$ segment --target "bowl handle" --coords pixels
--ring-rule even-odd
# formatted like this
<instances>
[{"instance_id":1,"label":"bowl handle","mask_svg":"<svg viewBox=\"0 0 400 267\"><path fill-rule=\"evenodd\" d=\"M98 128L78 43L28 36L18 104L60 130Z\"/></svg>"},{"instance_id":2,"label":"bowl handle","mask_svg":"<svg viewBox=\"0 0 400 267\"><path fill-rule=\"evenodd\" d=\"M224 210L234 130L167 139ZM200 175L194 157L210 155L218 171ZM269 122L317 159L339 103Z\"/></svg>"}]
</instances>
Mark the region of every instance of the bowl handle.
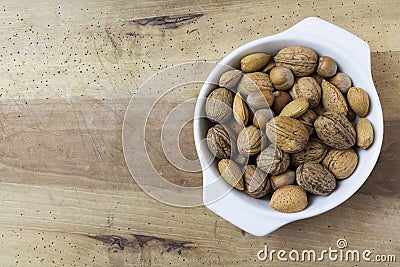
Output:
<instances>
[{"instance_id":1,"label":"bowl handle","mask_svg":"<svg viewBox=\"0 0 400 267\"><path fill-rule=\"evenodd\" d=\"M226 220L249 233L255 236L264 236L289 223L295 220L294 218L281 217L268 215L260 211L259 208L255 208L255 206L259 206L258 200L251 198L247 201L253 202L254 206L245 204L245 202L237 201L238 199L243 197L243 193L236 190L232 190L232 187L225 182L220 178L215 177L215 176L210 168L203 169L203 187L207 187L207 190L203 190L203 202L206 207ZM234 207L231 206L231 203L236 203ZM268 205L266 202L261 205ZM231 211L235 209L235 213Z\"/></svg>"},{"instance_id":2,"label":"bowl handle","mask_svg":"<svg viewBox=\"0 0 400 267\"><path fill-rule=\"evenodd\" d=\"M319 18L314 17L310 17L301 21L280 34L285 35L289 34L291 36L295 35L298 36L311 36L316 37L322 41L327 41L334 44L346 52L360 64L358 65L370 74L371 73L370 54L370 47L365 41L353 34L333 24Z\"/></svg>"},{"instance_id":3,"label":"bowl handle","mask_svg":"<svg viewBox=\"0 0 400 267\"><path fill-rule=\"evenodd\" d=\"M239 205L235 206L235 210L241 211L243 216L238 217L237 215L234 215L229 207L227 207L226 203L230 203L231 199L233 202L232 195L226 195L226 201L218 201L206 204L205 206L212 211L231 223L240 228L245 230L248 233L255 236L265 236L271 233L281 227L295 220L296 219L288 219L273 217L268 217L263 214L258 214L253 211L246 211L246 207Z\"/></svg>"}]
</instances>

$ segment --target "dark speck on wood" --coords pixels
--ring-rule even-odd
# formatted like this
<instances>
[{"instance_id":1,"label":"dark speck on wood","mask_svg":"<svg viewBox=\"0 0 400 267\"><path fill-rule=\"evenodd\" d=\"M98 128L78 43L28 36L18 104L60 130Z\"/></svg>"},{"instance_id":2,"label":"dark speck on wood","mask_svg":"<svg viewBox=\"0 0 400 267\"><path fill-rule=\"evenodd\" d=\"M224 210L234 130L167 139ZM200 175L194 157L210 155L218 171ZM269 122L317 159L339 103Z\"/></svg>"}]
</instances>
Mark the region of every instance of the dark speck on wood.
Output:
<instances>
[{"instance_id":1,"label":"dark speck on wood","mask_svg":"<svg viewBox=\"0 0 400 267\"><path fill-rule=\"evenodd\" d=\"M124 34L128 36L132 36L135 37L139 35L133 32L128 32Z\"/></svg>"},{"instance_id":2,"label":"dark speck on wood","mask_svg":"<svg viewBox=\"0 0 400 267\"><path fill-rule=\"evenodd\" d=\"M185 14L181 15L165 16L149 17L151 18L136 19L132 20L134 23L143 26L163 26L167 28L176 28L182 24L183 22L187 22L198 18L203 16L205 14L197 13L195 14Z\"/></svg>"}]
</instances>

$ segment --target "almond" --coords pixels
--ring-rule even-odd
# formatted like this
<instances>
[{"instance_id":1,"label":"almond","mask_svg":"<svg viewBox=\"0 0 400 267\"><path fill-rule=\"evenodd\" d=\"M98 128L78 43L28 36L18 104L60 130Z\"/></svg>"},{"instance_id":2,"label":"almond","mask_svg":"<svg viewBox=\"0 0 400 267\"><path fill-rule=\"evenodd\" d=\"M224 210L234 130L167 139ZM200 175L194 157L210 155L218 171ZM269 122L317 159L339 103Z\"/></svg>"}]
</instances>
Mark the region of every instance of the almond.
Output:
<instances>
[{"instance_id":1,"label":"almond","mask_svg":"<svg viewBox=\"0 0 400 267\"><path fill-rule=\"evenodd\" d=\"M366 149L373 143L374 137L374 133L372 125L368 119L364 118L362 118L358 123L356 126L357 140L357 144L360 148L365 149Z\"/></svg>"},{"instance_id":2,"label":"almond","mask_svg":"<svg viewBox=\"0 0 400 267\"><path fill-rule=\"evenodd\" d=\"M280 116L284 116L294 118L296 118L302 115L306 112L309 107L309 103L307 99L303 98L297 98L286 105L282 110L280 114Z\"/></svg>"},{"instance_id":3,"label":"almond","mask_svg":"<svg viewBox=\"0 0 400 267\"><path fill-rule=\"evenodd\" d=\"M329 82L325 80L323 80L321 85L322 89L322 104L326 111L335 111L342 114L346 115L348 110L346 100L342 93L335 86Z\"/></svg>"},{"instance_id":4,"label":"almond","mask_svg":"<svg viewBox=\"0 0 400 267\"><path fill-rule=\"evenodd\" d=\"M257 71L266 66L271 58L271 55L266 54L262 53L254 53L256 54L251 54L242 58L240 64L241 62L241 68L243 72L253 72Z\"/></svg>"},{"instance_id":5,"label":"almond","mask_svg":"<svg viewBox=\"0 0 400 267\"><path fill-rule=\"evenodd\" d=\"M241 125L246 126L248 122L249 118L249 112L246 104L239 93L237 93L234 98L233 105L233 114L236 121Z\"/></svg>"},{"instance_id":6,"label":"almond","mask_svg":"<svg viewBox=\"0 0 400 267\"><path fill-rule=\"evenodd\" d=\"M296 185L287 185L276 190L272 196L270 203L270 207L280 212L291 213L298 212L306 208L308 204L306 192L303 189Z\"/></svg>"},{"instance_id":7,"label":"almond","mask_svg":"<svg viewBox=\"0 0 400 267\"><path fill-rule=\"evenodd\" d=\"M353 87L348 90L347 96L348 102L353 111L361 118L365 117L368 113L369 109L369 99L368 94L361 88L357 87Z\"/></svg>"}]
</instances>

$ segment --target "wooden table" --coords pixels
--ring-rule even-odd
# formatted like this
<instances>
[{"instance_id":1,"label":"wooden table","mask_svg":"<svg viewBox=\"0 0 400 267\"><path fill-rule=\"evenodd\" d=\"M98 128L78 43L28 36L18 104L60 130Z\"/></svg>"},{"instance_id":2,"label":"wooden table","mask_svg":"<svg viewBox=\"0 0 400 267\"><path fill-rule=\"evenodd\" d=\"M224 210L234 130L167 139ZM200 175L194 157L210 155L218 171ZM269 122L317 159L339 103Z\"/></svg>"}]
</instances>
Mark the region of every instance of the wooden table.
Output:
<instances>
[{"instance_id":1,"label":"wooden table","mask_svg":"<svg viewBox=\"0 0 400 267\"><path fill-rule=\"evenodd\" d=\"M399 80L400 66L400 1L377 1L347 0L339 1L183 1L52 1L36 0L29 2L4 0L0 6L1 46L0 91L0 178L0 266L43 266L177 266L222 265L229 266L266 265L257 259L257 252L267 244L270 249L298 250L335 248L337 239L346 238L349 249L371 249L376 254L394 254L400 262L400 183L399 178L400 84ZM203 207L179 208L160 203L143 192L133 180L126 166L122 149L121 133L124 114L130 99L140 85L159 70L184 62L197 61L218 61L235 48L249 41L282 31L308 16L318 16L358 35L370 44L374 80L382 103L385 121L385 135L380 159L368 180L354 196L342 205L320 216L292 223L263 238L252 237ZM151 154L157 166L178 183L193 185L201 184L201 173L178 176L163 155L156 153ZM189 156L196 157L190 124L181 136L187 138L181 149ZM199 91L186 89L165 102L171 106L182 100L196 95ZM330 266L354 265L358 263L328 262ZM296 265L310 266L314 263L304 262ZM288 264L275 260L275 264L284 266ZM394 262L384 266L397 266Z\"/></svg>"}]
</instances>

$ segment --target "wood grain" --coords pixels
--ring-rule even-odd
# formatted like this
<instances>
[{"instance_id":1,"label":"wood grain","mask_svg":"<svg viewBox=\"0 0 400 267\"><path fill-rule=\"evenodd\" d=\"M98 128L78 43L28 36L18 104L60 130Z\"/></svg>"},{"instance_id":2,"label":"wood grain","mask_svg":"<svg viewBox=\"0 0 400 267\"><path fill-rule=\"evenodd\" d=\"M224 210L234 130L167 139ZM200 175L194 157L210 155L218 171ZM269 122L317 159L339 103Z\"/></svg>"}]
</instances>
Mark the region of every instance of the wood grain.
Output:
<instances>
[{"instance_id":1,"label":"wood grain","mask_svg":"<svg viewBox=\"0 0 400 267\"><path fill-rule=\"evenodd\" d=\"M311 249L320 250L335 247L337 239L345 237L351 249L373 249L375 254L395 254L400 261L400 218L399 154L400 108L397 102L400 96L400 34L398 22L400 3L396 1L230 1L78 1L52 1L36 0L29 3L2 0L0 11L0 61L0 211L0 266L75 266L212 266L219 265L230 266L267 265L257 260L257 253L266 243L270 249ZM202 61L218 61L235 48L254 39L280 32L308 16L318 16L339 25L366 40L371 48L373 77L382 103L385 121L385 134L381 156L371 176L358 192L342 205L320 216L292 223L265 237L258 238L248 235L203 207L189 208L172 207L156 201L141 190L131 177L124 161L121 137L124 114L130 99L142 83L158 71L183 62ZM163 170L167 178L178 184L197 185L201 177L200 172L185 176L168 162L158 146L151 149L151 156L157 169ZM163 99L167 111L181 101L195 96L199 90L197 86L184 89L178 94ZM190 158L196 158L190 125L182 134L182 151ZM344 266L343 262L326 262L331 266ZM162 120L162 114L154 114L154 122ZM154 130L149 137L157 139L160 135ZM299 266L320 265L303 261ZM288 264L276 261L273 265L284 266ZM376 263L361 263L375 267ZM397 266L394 262L384 266ZM149 91L149 96L157 92Z\"/></svg>"}]
</instances>

